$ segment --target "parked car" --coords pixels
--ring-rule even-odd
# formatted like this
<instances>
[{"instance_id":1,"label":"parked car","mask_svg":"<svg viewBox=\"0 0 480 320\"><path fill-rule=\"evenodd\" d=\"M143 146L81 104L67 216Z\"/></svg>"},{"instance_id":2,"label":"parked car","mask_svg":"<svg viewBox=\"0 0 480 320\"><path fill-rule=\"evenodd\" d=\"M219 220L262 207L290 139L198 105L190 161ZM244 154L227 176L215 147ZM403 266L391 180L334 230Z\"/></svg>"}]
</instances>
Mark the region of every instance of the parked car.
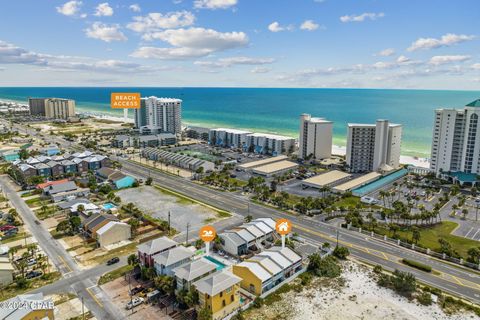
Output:
<instances>
[{"instance_id":1,"label":"parked car","mask_svg":"<svg viewBox=\"0 0 480 320\"><path fill-rule=\"evenodd\" d=\"M26 273L26 279L32 279L38 277L42 275L42 272L40 271L31 271Z\"/></svg>"},{"instance_id":2,"label":"parked car","mask_svg":"<svg viewBox=\"0 0 480 320\"><path fill-rule=\"evenodd\" d=\"M36 264L37 262L35 258L31 258L27 260L27 266L32 266Z\"/></svg>"},{"instance_id":3,"label":"parked car","mask_svg":"<svg viewBox=\"0 0 480 320\"><path fill-rule=\"evenodd\" d=\"M121 260L117 257L114 257L107 261L107 265L111 265L119 262Z\"/></svg>"},{"instance_id":4,"label":"parked car","mask_svg":"<svg viewBox=\"0 0 480 320\"><path fill-rule=\"evenodd\" d=\"M11 225L6 224L8 225L4 225L0 227L0 231L3 231L1 232L13 229L19 229L15 226Z\"/></svg>"},{"instance_id":5,"label":"parked car","mask_svg":"<svg viewBox=\"0 0 480 320\"><path fill-rule=\"evenodd\" d=\"M142 285L138 285L136 286L130 290L129 294L132 296L144 291L146 289L141 286Z\"/></svg>"},{"instance_id":6,"label":"parked car","mask_svg":"<svg viewBox=\"0 0 480 320\"><path fill-rule=\"evenodd\" d=\"M40 222L37 220L33 221L36 223L34 224L40 225Z\"/></svg>"},{"instance_id":7,"label":"parked car","mask_svg":"<svg viewBox=\"0 0 480 320\"><path fill-rule=\"evenodd\" d=\"M480 198L476 198L475 201L476 204L480 204Z\"/></svg>"},{"instance_id":8,"label":"parked car","mask_svg":"<svg viewBox=\"0 0 480 320\"><path fill-rule=\"evenodd\" d=\"M129 310L143 303L144 301L144 299L140 297L135 297L137 298L133 298L130 302L127 303L125 308L128 310Z\"/></svg>"}]
</instances>

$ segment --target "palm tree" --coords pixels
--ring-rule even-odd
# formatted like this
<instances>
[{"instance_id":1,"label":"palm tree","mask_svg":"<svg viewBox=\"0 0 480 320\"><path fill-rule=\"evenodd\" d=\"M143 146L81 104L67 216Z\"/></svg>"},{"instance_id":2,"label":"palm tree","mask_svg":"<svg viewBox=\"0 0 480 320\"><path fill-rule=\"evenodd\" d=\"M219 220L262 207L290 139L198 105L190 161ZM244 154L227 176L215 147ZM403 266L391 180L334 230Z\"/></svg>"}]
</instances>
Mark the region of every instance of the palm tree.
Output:
<instances>
[{"instance_id":1,"label":"palm tree","mask_svg":"<svg viewBox=\"0 0 480 320\"><path fill-rule=\"evenodd\" d=\"M14 256L18 251L18 248L16 247L11 247L10 246L8 254L9 253L11 255L11 259L13 262Z\"/></svg>"},{"instance_id":2,"label":"palm tree","mask_svg":"<svg viewBox=\"0 0 480 320\"><path fill-rule=\"evenodd\" d=\"M412 226L412 240L416 245L420 239L421 235L419 230L418 227L414 226L413 228Z\"/></svg>"}]
</instances>

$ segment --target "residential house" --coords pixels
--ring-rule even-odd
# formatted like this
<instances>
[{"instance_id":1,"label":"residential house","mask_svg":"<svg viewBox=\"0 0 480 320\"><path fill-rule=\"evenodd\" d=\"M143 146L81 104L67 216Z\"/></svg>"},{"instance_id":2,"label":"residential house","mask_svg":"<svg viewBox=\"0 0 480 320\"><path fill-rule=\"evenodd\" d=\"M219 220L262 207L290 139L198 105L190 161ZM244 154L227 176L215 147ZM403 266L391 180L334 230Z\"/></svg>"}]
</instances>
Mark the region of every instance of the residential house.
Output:
<instances>
[{"instance_id":1,"label":"residential house","mask_svg":"<svg viewBox=\"0 0 480 320\"><path fill-rule=\"evenodd\" d=\"M44 154L48 156L51 156L59 154L61 152L59 147L56 145L54 143L43 149Z\"/></svg>"},{"instance_id":2,"label":"residential house","mask_svg":"<svg viewBox=\"0 0 480 320\"><path fill-rule=\"evenodd\" d=\"M177 290L181 290L183 289L188 291L190 288L192 283L197 281L217 271L217 265L205 258L200 258L188 263L174 269L173 270L176 279L177 285Z\"/></svg>"},{"instance_id":3,"label":"residential house","mask_svg":"<svg viewBox=\"0 0 480 320\"><path fill-rule=\"evenodd\" d=\"M153 256L176 247L179 243L164 236L163 237L157 238L147 242L139 245L137 248L138 257L141 265L147 267L151 267L154 265Z\"/></svg>"},{"instance_id":4,"label":"residential house","mask_svg":"<svg viewBox=\"0 0 480 320\"><path fill-rule=\"evenodd\" d=\"M51 173L51 174L53 177L57 177L63 175L64 173L64 168L61 163L51 160L45 164L50 167Z\"/></svg>"},{"instance_id":5,"label":"residential house","mask_svg":"<svg viewBox=\"0 0 480 320\"><path fill-rule=\"evenodd\" d=\"M106 180L113 184L114 185L116 189L120 189L125 188L132 187L135 182L136 182L135 178L132 177L124 174L117 170L116 170L106 167L97 170L96 173L101 179Z\"/></svg>"},{"instance_id":6,"label":"residential house","mask_svg":"<svg viewBox=\"0 0 480 320\"><path fill-rule=\"evenodd\" d=\"M85 220L83 222L83 229L86 234L90 237L94 239L96 239L96 234L98 230L108 223L112 221L118 221L118 220L114 215L101 213L99 214L94 214Z\"/></svg>"},{"instance_id":7,"label":"residential house","mask_svg":"<svg viewBox=\"0 0 480 320\"><path fill-rule=\"evenodd\" d=\"M232 272L236 275L242 278L241 287L253 294L259 296L277 286L285 280L302 270L302 257L289 248L272 247L236 265L232 266Z\"/></svg>"},{"instance_id":8,"label":"residential house","mask_svg":"<svg viewBox=\"0 0 480 320\"><path fill-rule=\"evenodd\" d=\"M49 177L51 176L51 170L49 166L44 163L38 163L33 165L33 167L37 170L37 174L38 176Z\"/></svg>"},{"instance_id":9,"label":"residential house","mask_svg":"<svg viewBox=\"0 0 480 320\"><path fill-rule=\"evenodd\" d=\"M101 248L105 249L109 246L120 243L120 242L125 241L131 238L131 226L126 223L115 221L110 221L102 227L96 231L96 239L98 244Z\"/></svg>"},{"instance_id":10,"label":"residential house","mask_svg":"<svg viewBox=\"0 0 480 320\"><path fill-rule=\"evenodd\" d=\"M77 172L82 174L88 172L89 168L89 161L83 158L74 158L73 157L72 162L76 164L77 168Z\"/></svg>"},{"instance_id":11,"label":"residential house","mask_svg":"<svg viewBox=\"0 0 480 320\"><path fill-rule=\"evenodd\" d=\"M193 286L199 294L199 308L206 308L212 312L212 319L217 320L225 318L228 315L239 308L240 304L239 289L239 284L242 280L241 278L227 271L219 271L193 283Z\"/></svg>"},{"instance_id":12,"label":"residential house","mask_svg":"<svg viewBox=\"0 0 480 320\"><path fill-rule=\"evenodd\" d=\"M67 174L73 174L77 172L77 165L73 161L65 159L65 160L60 161L61 166L62 165L64 173Z\"/></svg>"},{"instance_id":13,"label":"residential house","mask_svg":"<svg viewBox=\"0 0 480 320\"><path fill-rule=\"evenodd\" d=\"M54 202L57 202L65 200L69 200L73 199L77 197L82 197L87 196L91 191L87 188L78 188L74 181L68 181L63 183L51 185L43 189L44 194L51 197Z\"/></svg>"},{"instance_id":14,"label":"residential house","mask_svg":"<svg viewBox=\"0 0 480 320\"><path fill-rule=\"evenodd\" d=\"M238 227L219 234L223 249L228 253L234 256L239 256L247 254L249 250L255 251L263 249L262 243L274 242L275 233L275 221L270 218L260 218L251 221L251 222L243 224Z\"/></svg>"},{"instance_id":15,"label":"residential house","mask_svg":"<svg viewBox=\"0 0 480 320\"><path fill-rule=\"evenodd\" d=\"M7 286L13 282L13 274L14 270L13 266L8 257L8 253L7 251L7 256L3 257L0 257L0 285L3 287Z\"/></svg>"},{"instance_id":16,"label":"residential house","mask_svg":"<svg viewBox=\"0 0 480 320\"><path fill-rule=\"evenodd\" d=\"M168 250L157 254L153 256L154 263L154 267L156 271L157 275L165 275L172 276L174 275L173 270L183 264L187 263L191 260L194 255L194 247L177 246L177 247Z\"/></svg>"},{"instance_id":17,"label":"residential house","mask_svg":"<svg viewBox=\"0 0 480 320\"><path fill-rule=\"evenodd\" d=\"M21 163L17 168L19 169L17 171L23 179L25 181L33 177L37 176L37 172L36 168L31 165L25 163Z\"/></svg>"}]
</instances>

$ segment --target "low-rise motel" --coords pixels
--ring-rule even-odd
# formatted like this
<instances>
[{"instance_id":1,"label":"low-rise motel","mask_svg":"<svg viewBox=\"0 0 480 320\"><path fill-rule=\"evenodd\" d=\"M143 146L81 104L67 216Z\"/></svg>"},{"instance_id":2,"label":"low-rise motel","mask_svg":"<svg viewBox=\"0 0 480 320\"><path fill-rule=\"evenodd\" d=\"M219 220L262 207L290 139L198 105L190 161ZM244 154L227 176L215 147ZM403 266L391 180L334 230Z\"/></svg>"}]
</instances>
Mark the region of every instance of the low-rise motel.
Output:
<instances>
[{"instance_id":1,"label":"low-rise motel","mask_svg":"<svg viewBox=\"0 0 480 320\"><path fill-rule=\"evenodd\" d=\"M294 278L304 270L302 257L288 247L272 246L275 236L276 225L274 220L270 218L258 218L219 235L222 240L222 250L242 262L232 264L232 260L215 254L202 253L191 246L186 247L166 237L161 237L142 244L137 247L140 264L144 267L153 268L157 275L166 275L174 278L176 283L176 290L194 290L198 293L199 299L197 310L206 309L211 312L213 320L222 319L246 306L256 296L265 296L269 294L283 283ZM230 236L239 238L238 242L231 248Z\"/></svg>"}]
</instances>

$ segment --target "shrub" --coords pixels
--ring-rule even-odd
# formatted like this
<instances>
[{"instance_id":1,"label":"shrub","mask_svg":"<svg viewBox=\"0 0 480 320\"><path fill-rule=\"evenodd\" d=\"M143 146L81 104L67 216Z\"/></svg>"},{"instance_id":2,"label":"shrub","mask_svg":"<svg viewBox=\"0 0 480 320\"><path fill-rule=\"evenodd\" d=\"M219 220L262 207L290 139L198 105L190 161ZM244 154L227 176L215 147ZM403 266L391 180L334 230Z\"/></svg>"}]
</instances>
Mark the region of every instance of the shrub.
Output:
<instances>
[{"instance_id":1,"label":"shrub","mask_svg":"<svg viewBox=\"0 0 480 320\"><path fill-rule=\"evenodd\" d=\"M311 273L309 272L303 272L299 277L301 281L301 285L305 286L311 283L313 277Z\"/></svg>"},{"instance_id":2,"label":"shrub","mask_svg":"<svg viewBox=\"0 0 480 320\"><path fill-rule=\"evenodd\" d=\"M307 269L317 276L333 278L340 276L341 272L341 268L338 264L337 260L332 256L328 256L322 259L318 254L314 254L309 257L310 261Z\"/></svg>"},{"instance_id":3,"label":"shrub","mask_svg":"<svg viewBox=\"0 0 480 320\"><path fill-rule=\"evenodd\" d=\"M417 297L417 301L421 304L427 306L431 305L432 304L432 300L431 295L429 292L423 292Z\"/></svg>"},{"instance_id":4,"label":"shrub","mask_svg":"<svg viewBox=\"0 0 480 320\"><path fill-rule=\"evenodd\" d=\"M402 262L407 265L418 269L427 272L431 272L432 270L431 266L424 264L413 260L405 259L406 258L402 259Z\"/></svg>"},{"instance_id":5,"label":"shrub","mask_svg":"<svg viewBox=\"0 0 480 320\"><path fill-rule=\"evenodd\" d=\"M255 308L260 308L262 307L264 303L263 298L259 297L257 297L253 302L252 306Z\"/></svg>"},{"instance_id":6,"label":"shrub","mask_svg":"<svg viewBox=\"0 0 480 320\"><path fill-rule=\"evenodd\" d=\"M381 274L383 271L383 269L381 265L376 265L373 270L373 272L377 274Z\"/></svg>"},{"instance_id":7,"label":"shrub","mask_svg":"<svg viewBox=\"0 0 480 320\"><path fill-rule=\"evenodd\" d=\"M349 252L348 248L342 246L338 246L334 249L333 253L336 257L340 259L345 260L350 253Z\"/></svg>"}]
</instances>

